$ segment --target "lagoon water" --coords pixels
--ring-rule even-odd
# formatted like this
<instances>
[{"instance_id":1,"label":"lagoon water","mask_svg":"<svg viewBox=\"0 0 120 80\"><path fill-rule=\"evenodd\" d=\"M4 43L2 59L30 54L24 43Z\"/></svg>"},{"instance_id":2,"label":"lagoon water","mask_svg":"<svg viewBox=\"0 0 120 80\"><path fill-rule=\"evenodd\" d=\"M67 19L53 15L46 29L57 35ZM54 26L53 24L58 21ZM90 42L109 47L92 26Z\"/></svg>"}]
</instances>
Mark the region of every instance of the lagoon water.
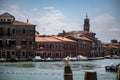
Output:
<instances>
[{"instance_id":1,"label":"lagoon water","mask_svg":"<svg viewBox=\"0 0 120 80\"><path fill-rule=\"evenodd\" d=\"M61 61L58 61L54 62L0 62L0 80L64 80L63 76L64 70L64 63ZM97 72L97 76L98 80L116 80L116 73L114 72L106 72L104 67L107 65L110 65L112 63L116 63L120 62L120 59L101 59L103 60L98 60L82 61L70 61L70 65L73 72L73 79L76 80L84 80L84 74L86 70L95 70Z\"/></svg>"}]
</instances>

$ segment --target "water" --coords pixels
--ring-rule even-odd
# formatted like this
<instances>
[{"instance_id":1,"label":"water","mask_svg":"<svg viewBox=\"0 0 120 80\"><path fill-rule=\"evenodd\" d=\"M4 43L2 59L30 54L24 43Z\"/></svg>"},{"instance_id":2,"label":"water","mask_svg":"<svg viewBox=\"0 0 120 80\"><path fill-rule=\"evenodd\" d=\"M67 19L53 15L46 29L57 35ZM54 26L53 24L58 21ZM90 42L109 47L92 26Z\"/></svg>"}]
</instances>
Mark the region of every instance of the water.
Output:
<instances>
[{"instance_id":1,"label":"water","mask_svg":"<svg viewBox=\"0 0 120 80\"><path fill-rule=\"evenodd\" d=\"M0 80L64 80L63 76L64 70L64 64L61 60L60 62L13 62L15 63L7 62L0 62ZM84 80L84 74L86 70L95 70L97 73L98 80L116 80L116 73L114 72L106 72L104 66L109 65L112 63L120 62L120 59L105 59L101 60L97 60L85 61L80 61L70 62L70 65L73 72L73 79L76 80Z\"/></svg>"}]
</instances>

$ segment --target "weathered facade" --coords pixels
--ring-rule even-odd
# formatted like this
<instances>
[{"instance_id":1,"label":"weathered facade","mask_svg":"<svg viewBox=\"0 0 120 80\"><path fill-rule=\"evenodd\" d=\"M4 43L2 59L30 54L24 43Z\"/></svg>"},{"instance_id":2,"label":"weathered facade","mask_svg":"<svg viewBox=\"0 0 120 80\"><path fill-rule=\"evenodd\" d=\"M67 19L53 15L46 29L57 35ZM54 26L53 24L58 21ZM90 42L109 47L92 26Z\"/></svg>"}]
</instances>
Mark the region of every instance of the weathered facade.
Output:
<instances>
[{"instance_id":1,"label":"weathered facade","mask_svg":"<svg viewBox=\"0 0 120 80\"><path fill-rule=\"evenodd\" d=\"M68 36L67 38L71 39L76 41L76 44L77 56L80 55L86 56L89 57L91 56L92 46L92 40L89 39L85 37L81 37L73 36Z\"/></svg>"},{"instance_id":2,"label":"weathered facade","mask_svg":"<svg viewBox=\"0 0 120 80\"><path fill-rule=\"evenodd\" d=\"M92 42L92 48L90 53L88 54L92 54L90 55L94 57L95 56L101 56L101 41L96 38L95 36L96 34L92 32L90 32L90 23L88 22L90 22L88 17L87 16L86 14L86 18L84 20L84 27L82 31L78 30L80 31L71 31L67 32L63 31L63 33L59 33L58 36L63 36L66 37L71 36L75 37L73 36L80 37L85 37L91 40Z\"/></svg>"},{"instance_id":3,"label":"weathered facade","mask_svg":"<svg viewBox=\"0 0 120 80\"><path fill-rule=\"evenodd\" d=\"M102 43L102 52L103 56L111 55L109 56L115 55L120 56L120 42L119 42L116 40L111 40L111 42L109 43L104 43L106 42Z\"/></svg>"},{"instance_id":4,"label":"weathered facade","mask_svg":"<svg viewBox=\"0 0 120 80\"><path fill-rule=\"evenodd\" d=\"M35 42L36 40L36 46L35 55L37 56L41 56L43 58L48 58L49 57L55 59L61 59L65 57L69 56L73 57L71 56L76 56L76 50L75 46L76 48L75 44L76 42L72 40L66 38L54 36L36 36Z\"/></svg>"},{"instance_id":5,"label":"weathered facade","mask_svg":"<svg viewBox=\"0 0 120 80\"><path fill-rule=\"evenodd\" d=\"M34 51L35 35L35 27L36 25L31 24L27 22L24 22L16 20L15 17L10 14L6 12L6 13L0 15L0 58L3 58L9 60L13 59L24 60L32 59L34 55Z\"/></svg>"}]
</instances>

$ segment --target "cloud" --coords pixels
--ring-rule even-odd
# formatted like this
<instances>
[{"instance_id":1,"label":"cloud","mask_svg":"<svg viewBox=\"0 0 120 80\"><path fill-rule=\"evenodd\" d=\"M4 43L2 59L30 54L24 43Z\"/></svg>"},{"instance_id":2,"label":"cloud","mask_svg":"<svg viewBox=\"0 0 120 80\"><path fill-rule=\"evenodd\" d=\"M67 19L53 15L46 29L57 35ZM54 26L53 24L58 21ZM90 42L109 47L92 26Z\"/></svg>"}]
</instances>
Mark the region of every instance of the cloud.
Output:
<instances>
[{"instance_id":1,"label":"cloud","mask_svg":"<svg viewBox=\"0 0 120 80\"><path fill-rule=\"evenodd\" d=\"M109 30L112 32L119 32L120 34L120 28L113 28Z\"/></svg>"},{"instance_id":2,"label":"cloud","mask_svg":"<svg viewBox=\"0 0 120 80\"><path fill-rule=\"evenodd\" d=\"M54 24L52 23L56 24L53 22L60 22L62 19L66 18L65 17L60 10L54 9L50 9L52 10L48 10L45 14L46 15L43 15L40 19L41 23L45 23Z\"/></svg>"},{"instance_id":3,"label":"cloud","mask_svg":"<svg viewBox=\"0 0 120 80\"><path fill-rule=\"evenodd\" d=\"M118 38L118 37L120 33L120 27L119 29L120 22L119 24L120 20L113 16L107 13L104 14L102 14L95 17L91 19L91 30L97 34L96 36L101 40L110 41L108 40L115 39L119 39L120 40L120 38Z\"/></svg>"},{"instance_id":4,"label":"cloud","mask_svg":"<svg viewBox=\"0 0 120 80\"><path fill-rule=\"evenodd\" d=\"M107 28L107 25L113 23L113 21L116 19L114 17L106 13L104 14L102 14L95 17L91 19L91 24L94 26L100 26L98 27L103 26L105 26L105 24Z\"/></svg>"},{"instance_id":5,"label":"cloud","mask_svg":"<svg viewBox=\"0 0 120 80\"><path fill-rule=\"evenodd\" d=\"M56 9L56 8L52 6L48 6L43 8L44 9L48 9L49 10Z\"/></svg>"},{"instance_id":6,"label":"cloud","mask_svg":"<svg viewBox=\"0 0 120 80\"><path fill-rule=\"evenodd\" d=\"M42 9L45 11L44 15L40 16L38 22L39 20L39 26L38 27L46 28L45 29L44 33L47 34L58 34L58 33L61 29L61 27L66 26L64 25L68 25L62 21L65 19L65 15L59 10L53 7L46 7Z\"/></svg>"},{"instance_id":7,"label":"cloud","mask_svg":"<svg viewBox=\"0 0 120 80\"><path fill-rule=\"evenodd\" d=\"M33 11L38 11L38 8L33 8Z\"/></svg>"},{"instance_id":8,"label":"cloud","mask_svg":"<svg viewBox=\"0 0 120 80\"><path fill-rule=\"evenodd\" d=\"M18 6L14 4L9 7L13 10L18 10Z\"/></svg>"}]
</instances>

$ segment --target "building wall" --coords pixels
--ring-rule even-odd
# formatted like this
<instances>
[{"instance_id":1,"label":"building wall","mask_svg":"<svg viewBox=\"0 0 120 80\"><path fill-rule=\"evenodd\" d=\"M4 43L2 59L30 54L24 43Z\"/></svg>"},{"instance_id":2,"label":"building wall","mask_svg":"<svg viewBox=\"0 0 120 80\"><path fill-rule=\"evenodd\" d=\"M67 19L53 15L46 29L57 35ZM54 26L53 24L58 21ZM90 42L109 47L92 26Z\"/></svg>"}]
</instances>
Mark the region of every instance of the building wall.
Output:
<instances>
[{"instance_id":1,"label":"building wall","mask_svg":"<svg viewBox=\"0 0 120 80\"><path fill-rule=\"evenodd\" d=\"M119 42L115 42L115 43L111 41L111 43L102 43L102 52L103 56L110 55L111 56L115 55L120 56L120 46Z\"/></svg>"},{"instance_id":2,"label":"building wall","mask_svg":"<svg viewBox=\"0 0 120 80\"><path fill-rule=\"evenodd\" d=\"M49 57L54 59L57 58L61 58L63 55L63 46L62 42L36 42L36 45L35 56L41 56L41 58L48 58Z\"/></svg>"},{"instance_id":3,"label":"building wall","mask_svg":"<svg viewBox=\"0 0 120 80\"><path fill-rule=\"evenodd\" d=\"M34 30L35 27L33 26L29 27L23 26L16 26L9 24L5 24L7 25L0 25L0 28L3 29L3 35L1 35L0 39L2 42L2 47L0 49L2 52L2 56L0 56L8 59L15 58L23 59L24 57L25 59L29 57L33 57L32 56L34 52L33 49L35 41L34 39L35 35L34 34L35 30L34 32L35 28ZM10 29L8 32L8 28ZM23 33L24 32L26 33Z\"/></svg>"},{"instance_id":4,"label":"building wall","mask_svg":"<svg viewBox=\"0 0 120 80\"><path fill-rule=\"evenodd\" d=\"M64 43L63 50L64 48L64 53L63 57L67 57L68 56L73 57L77 56L77 49L76 42L66 42L66 41L62 43Z\"/></svg>"},{"instance_id":5,"label":"building wall","mask_svg":"<svg viewBox=\"0 0 120 80\"><path fill-rule=\"evenodd\" d=\"M54 59L55 59L62 58L60 59L67 57L68 56L75 57L76 55L76 42L74 41L66 41L70 39L68 39L59 37L48 36L50 37L44 36L46 37L37 37L36 40L36 45L35 56L41 56L42 58L46 58L50 57Z\"/></svg>"},{"instance_id":6,"label":"building wall","mask_svg":"<svg viewBox=\"0 0 120 80\"><path fill-rule=\"evenodd\" d=\"M34 55L34 51L35 37L35 25L32 25L26 22L17 21L16 23L15 17L8 13L3 13L5 14L0 15L0 58L4 58L8 60L12 59L16 59L23 60L32 59Z\"/></svg>"},{"instance_id":7,"label":"building wall","mask_svg":"<svg viewBox=\"0 0 120 80\"><path fill-rule=\"evenodd\" d=\"M89 56L91 55L92 45L92 41L90 41L82 39L79 37L68 36L67 38L71 39L76 41L76 56L81 55L90 57Z\"/></svg>"},{"instance_id":8,"label":"building wall","mask_svg":"<svg viewBox=\"0 0 120 80\"><path fill-rule=\"evenodd\" d=\"M91 42L84 40L78 40L78 48L77 49L78 55L88 56L89 57L91 53L92 46L92 42Z\"/></svg>"}]
</instances>

